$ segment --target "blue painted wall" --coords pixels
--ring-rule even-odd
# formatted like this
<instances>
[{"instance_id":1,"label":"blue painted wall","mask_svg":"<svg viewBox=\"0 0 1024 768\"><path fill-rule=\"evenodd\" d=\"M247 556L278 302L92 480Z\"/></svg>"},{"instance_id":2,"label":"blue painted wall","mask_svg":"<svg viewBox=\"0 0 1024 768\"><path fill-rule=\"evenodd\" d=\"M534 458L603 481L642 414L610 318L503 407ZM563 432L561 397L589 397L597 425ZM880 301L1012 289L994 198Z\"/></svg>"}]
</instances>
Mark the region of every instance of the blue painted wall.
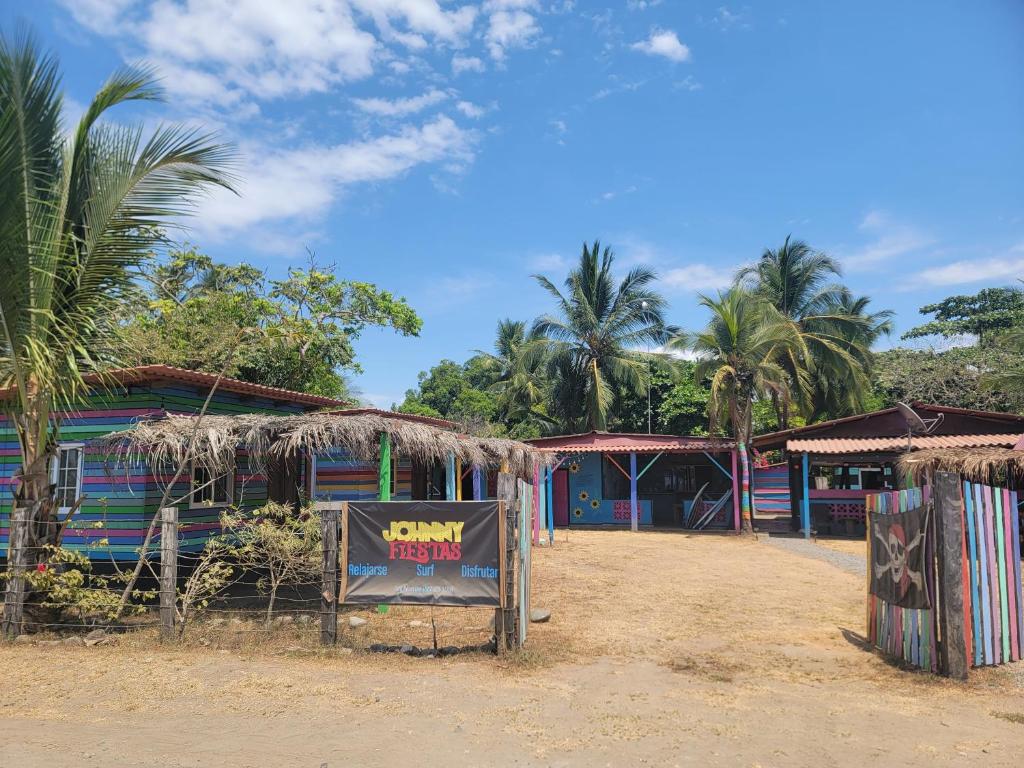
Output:
<instances>
[{"instance_id":1,"label":"blue painted wall","mask_svg":"<svg viewBox=\"0 0 1024 768\"><path fill-rule=\"evenodd\" d=\"M630 503L628 497L624 499L603 499L602 471L619 472L616 468L596 453L587 453L568 459L563 465L568 469L569 503L569 525L612 525L630 527ZM640 525L650 525L652 521L652 509L650 501L641 499L639 503Z\"/></svg>"}]
</instances>

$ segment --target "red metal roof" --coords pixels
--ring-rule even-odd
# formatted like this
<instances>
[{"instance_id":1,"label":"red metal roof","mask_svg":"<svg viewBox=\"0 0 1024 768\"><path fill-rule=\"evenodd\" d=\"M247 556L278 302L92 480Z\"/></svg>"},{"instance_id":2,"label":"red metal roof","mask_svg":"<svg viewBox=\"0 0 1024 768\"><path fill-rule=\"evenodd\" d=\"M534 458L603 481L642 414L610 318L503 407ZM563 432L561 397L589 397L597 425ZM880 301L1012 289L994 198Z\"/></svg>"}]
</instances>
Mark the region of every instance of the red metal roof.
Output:
<instances>
[{"instance_id":1,"label":"red metal roof","mask_svg":"<svg viewBox=\"0 0 1024 768\"><path fill-rule=\"evenodd\" d=\"M524 441L541 451L567 453L577 452L638 453L690 453L694 452L732 450L734 443L727 440L703 437L663 435L640 433L613 433L594 431L588 433L540 438Z\"/></svg>"},{"instance_id":2,"label":"red metal roof","mask_svg":"<svg viewBox=\"0 0 1024 768\"><path fill-rule=\"evenodd\" d=\"M454 429L458 426L455 422L435 417L391 411L369 407L343 409L329 412L338 415L374 415L425 424L445 429Z\"/></svg>"},{"instance_id":3,"label":"red metal roof","mask_svg":"<svg viewBox=\"0 0 1024 768\"><path fill-rule=\"evenodd\" d=\"M839 426L875 420L885 416L897 414L898 410L894 407L832 420L755 436L751 442L755 448L772 448L781 447L789 438L813 434L817 432L826 431ZM992 423L993 432L1017 432L1024 431L1024 416L1010 413L982 411L946 406L933 405L916 401L910 404L915 411L921 412L924 417L928 418L933 414L947 414L953 416L970 417ZM902 420L897 429L891 430L880 430L891 434L878 436L894 436L901 432L906 433Z\"/></svg>"},{"instance_id":4,"label":"red metal roof","mask_svg":"<svg viewBox=\"0 0 1024 768\"><path fill-rule=\"evenodd\" d=\"M111 381L124 385L162 381L173 381L205 387L212 387L219 377L215 374L201 372L165 365L148 365L108 371L101 375L91 375L84 377L87 383L103 384ZM273 400L318 407L336 407L348 405L346 401L247 382L223 376L218 385L218 389L240 394L264 397Z\"/></svg>"},{"instance_id":5,"label":"red metal roof","mask_svg":"<svg viewBox=\"0 0 1024 768\"><path fill-rule=\"evenodd\" d=\"M787 440L786 447L788 451L796 453L823 454L856 454L886 452L901 452L907 449L907 437L855 438L818 438ZM1018 434L975 434L973 435L919 435L912 438L911 444L912 450L943 448L1013 447L1024 435Z\"/></svg>"}]
</instances>

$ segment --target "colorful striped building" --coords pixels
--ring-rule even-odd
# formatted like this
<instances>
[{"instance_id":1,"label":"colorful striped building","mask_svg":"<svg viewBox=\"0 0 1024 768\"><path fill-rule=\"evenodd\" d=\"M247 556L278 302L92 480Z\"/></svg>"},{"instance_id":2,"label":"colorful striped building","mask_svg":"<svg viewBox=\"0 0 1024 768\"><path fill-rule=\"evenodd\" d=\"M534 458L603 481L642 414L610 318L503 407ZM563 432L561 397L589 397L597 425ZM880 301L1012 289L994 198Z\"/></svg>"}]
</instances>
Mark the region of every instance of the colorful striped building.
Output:
<instances>
[{"instance_id":1,"label":"colorful striped building","mask_svg":"<svg viewBox=\"0 0 1024 768\"><path fill-rule=\"evenodd\" d=\"M82 500L64 534L63 545L86 553L93 560L133 560L176 468L153 468L144 461L128 463L89 442L94 438L128 428L137 420L169 414L198 414L218 377L161 364L114 371L74 411L57 414L59 450L50 470L62 516L66 515L81 496ZM171 498L178 502L182 549L196 551L218 530L221 510L230 503L247 510L261 506L270 498L291 502L303 496L326 500L349 500L377 498L377 465L355 461L341 450L312 459L313 474L303 461L269 478L250 465L246 454L239 451L233 476L209 481L201 468L185 471L172 489ZM338 400L223 378L217 385L207 412L211 414L296 414L324 409L336 412L347 404ZM9 421L0 422L0 555L6 556L14 478L20 463L17 437ZM410 498L412 465L398 456L393 474L393 498ZM365 413L366 408L344 412Z\"/></svg>"}]
</instances>

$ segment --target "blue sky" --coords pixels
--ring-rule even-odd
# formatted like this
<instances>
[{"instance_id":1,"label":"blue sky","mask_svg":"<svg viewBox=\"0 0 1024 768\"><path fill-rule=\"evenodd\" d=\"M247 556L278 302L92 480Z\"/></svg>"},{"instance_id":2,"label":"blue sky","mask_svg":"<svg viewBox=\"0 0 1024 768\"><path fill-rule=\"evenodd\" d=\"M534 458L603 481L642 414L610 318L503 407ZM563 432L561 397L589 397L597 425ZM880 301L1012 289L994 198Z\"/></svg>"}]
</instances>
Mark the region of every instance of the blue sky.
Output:
<instances>
[{"instance_id":1,"label":"blue sky","mask_svg":"<svg viewBox=\"0 0 1024 768\"><path fill-rule=\"evenodd\" d=\"M791 233L843 260L849 286L897 312L900 330L918 322L917 307L945 296L1024 278L1024 5L1016 0L827 3L785 2L739 4L637 0L609 3L556 0L290 0L286 3L233 0L26 0L2 5L4 27L26 20L62 61L72 117L116 65L145 59L164 72L169 104L121 113L124 119L175 120L207 125L238 144L244 156L242 197L216 196L203 206L187 238L220 261L251 261L275 275L302 263L305 245L349 278L373 281L407 298L425 320L418 340L368 331L356 347L366 372L356 381L367 399L386 407L416 382L416 374L444 357L460 360L490 344L499 317L532 318L550 306L529 275L539 271L560 279L585 240L600 239L614 248L623 266L642 262L658 270L674 323L694 329L704 321L694 293L722 288L736 269Z\"/></svg>"}]
</instances>

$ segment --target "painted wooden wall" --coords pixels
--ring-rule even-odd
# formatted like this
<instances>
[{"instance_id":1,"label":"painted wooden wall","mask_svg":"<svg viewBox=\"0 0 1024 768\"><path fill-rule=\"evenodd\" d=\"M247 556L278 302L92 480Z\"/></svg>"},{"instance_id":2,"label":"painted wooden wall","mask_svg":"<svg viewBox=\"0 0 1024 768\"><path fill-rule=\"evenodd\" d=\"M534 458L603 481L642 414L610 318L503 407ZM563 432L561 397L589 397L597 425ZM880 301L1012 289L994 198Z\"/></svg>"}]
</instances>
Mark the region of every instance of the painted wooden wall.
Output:
<instances>
[{"instance_id":1,"label":"painted wooden wall","mask_svg":"<svg viewBox=\"0 0 1024 768\"><path fill-rule=\"evenodd\" d=\"M378 495L378 466L374 463L361 462L354 459L342 450L337 450L323 456L317 456L315 461L316 479L313 494L316 501L355 501L376 499ZM396 482L392 500L412 500L412 466L411 461L397 457L395 475Z\"/></svg>"},{"instance_id":2,"label":"painted wooden wall","mask_svg":"<svg viewBox=\"0 0 1024 768\"><path fill-rule=\"evenodd\" d=\"M86 498L65 534L64 543L69 548L85 552L94 560L133 560L161 500L164 484L172 478L175 468L162 468L157 475L146 462L126 466L87 444L83 464L82 491ZM138 418L161 413L197 413L209 391L182 384L145 385L91 394L78 410L60 415L60 443L81 442L115 431L127 428ZM11 479L20 462L16 436L8 421L0 422L0 555L6 555L12 494ZM210 507L191 508L187 499L178 505L183 549L195 551L202 548L208 538L219 530L219 508ZM244 413L301 413L305 409L300 405L220 391L213 398L209 412L221 414ZM266 477L253 472L244 453L237 458L234 499L243 508L257 507L266 501ZM190 484L187 474L174 487L172 499L187 495Z\"/></svg>"}]
</instances>

